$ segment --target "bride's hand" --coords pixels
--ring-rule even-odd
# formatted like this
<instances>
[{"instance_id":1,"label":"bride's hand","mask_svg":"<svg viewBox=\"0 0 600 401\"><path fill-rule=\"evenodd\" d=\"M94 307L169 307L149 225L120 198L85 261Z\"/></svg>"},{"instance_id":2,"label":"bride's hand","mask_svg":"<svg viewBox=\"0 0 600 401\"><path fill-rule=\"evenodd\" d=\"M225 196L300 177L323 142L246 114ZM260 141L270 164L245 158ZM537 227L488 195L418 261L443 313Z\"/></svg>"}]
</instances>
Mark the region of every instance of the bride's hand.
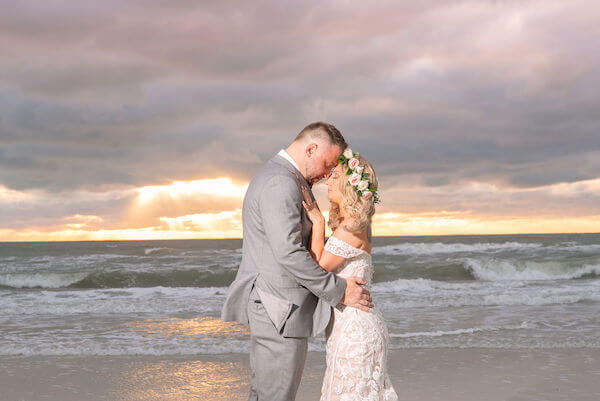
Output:
<instances>
[{"instance_id":1,"label":"bride's hand","mask_svg":"<svg viewBox=\"0 0 600 401\"><path fill-rule=\"evenodd\" d=\"M325 224L324 218L321 212L318 207L317 203L312 200L307 190L303 186L302 191L304 200L302 203L305 210L310 220L314 224Z\"/></svg>"}]
</instances>

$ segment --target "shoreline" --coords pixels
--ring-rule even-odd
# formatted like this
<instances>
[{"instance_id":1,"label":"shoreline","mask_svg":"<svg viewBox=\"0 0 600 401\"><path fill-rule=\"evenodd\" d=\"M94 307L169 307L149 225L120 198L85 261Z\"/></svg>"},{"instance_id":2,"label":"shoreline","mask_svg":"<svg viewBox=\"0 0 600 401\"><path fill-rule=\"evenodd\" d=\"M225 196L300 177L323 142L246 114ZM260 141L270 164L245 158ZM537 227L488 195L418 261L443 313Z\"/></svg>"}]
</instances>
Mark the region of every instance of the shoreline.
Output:
<instances>
[{"instance_id":1,"label":"shoreline","mask_svg":"<svg viewBox=\"0 0 600 401\"><path fill-rule=\"evenodd\" d=\"M249 374L248 354L231 354L170 356L131 355L117 356L0 356L0 383L3 399L9 401L48 400L52 401L99 400L160 400L177 401L182 400L240 401L247 399ZM600 348L518 349L474 348L411 348L390 351L388 365L391 380L401 400L446 401L545 400L594 401L600 399ZM308 355L303 377L296 401L318 400L325 361L325 353L312 351Z\"/></svg>"}]
</instances>

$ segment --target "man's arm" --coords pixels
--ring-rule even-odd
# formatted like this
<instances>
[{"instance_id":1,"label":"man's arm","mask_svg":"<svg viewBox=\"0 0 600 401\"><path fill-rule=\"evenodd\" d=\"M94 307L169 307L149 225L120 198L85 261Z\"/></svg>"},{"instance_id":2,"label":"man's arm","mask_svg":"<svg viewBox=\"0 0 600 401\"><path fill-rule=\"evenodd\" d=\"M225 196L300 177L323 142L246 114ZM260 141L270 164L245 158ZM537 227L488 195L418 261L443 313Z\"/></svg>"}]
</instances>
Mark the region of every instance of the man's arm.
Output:
<instances>
[{"instance_id":1,"label":"man's arm","mask_svg":"<svg viewBox=\"0 0 600 401\"><path fill-rule=\"evenodd\" d=\"M305 287L314 294L334 306L341 303L367 311L373 306L369 291L360 286L365 284L364 280L354 277L350 277L346 280L339 278L334 274L323 270L315 261L302 243L301 206L302 199L296 181L290 177L279 175L268 179L259 198L259 206L266 235L275 258L297 282Z\"/></svg>"},{"instance_id":2,"label":"man's arm","mask_svg":"<svg viewBox=\"0 0 600 401\"><path fill-rule=\"evenodd\" d=\"M272 251L275 258L298 283L333 306L337 305L343 298L347 283L333 274L325 271L317 264L308 251L302 244L301 206L301 198L297 183L292 177L278 175L270 178L264 186L259 198L259 205L263 226Z\"/></svg>"}]
</instances>

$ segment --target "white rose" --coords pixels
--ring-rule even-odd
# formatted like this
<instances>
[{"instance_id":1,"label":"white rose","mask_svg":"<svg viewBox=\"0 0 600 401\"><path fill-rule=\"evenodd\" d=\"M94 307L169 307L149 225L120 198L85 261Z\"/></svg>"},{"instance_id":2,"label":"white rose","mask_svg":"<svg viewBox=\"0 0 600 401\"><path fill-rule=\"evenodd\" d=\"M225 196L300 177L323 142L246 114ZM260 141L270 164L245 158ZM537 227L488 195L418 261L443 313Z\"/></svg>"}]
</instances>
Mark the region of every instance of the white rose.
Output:
<instances>
[{"instance_id":1,"label":"white rose","mask_svg":"<svg viewBox=\"0 0 600 401\"><path fill-rule=\"evenodd\" d=\"M357 188L358 190L363 191L368 188L369 182L365 180L362 180L358 183Z\"/></svg>"},{"instance_id":2,"label":"white rose","mask_svg":"<svg viewBox=\"0 0 600 401\"><path fill-rule=\"evenodd\" d=\"M355 169L359 164L359 160L355 158L351 158L348 163L349 168L351 169Z\"/></svg>"},{"instance_id":3,"label":"white rose","mask_svg":"<svg viewBox=\"0 0 600 401\"><path fill-rule=\"evenodd\" d=\"M362 193L363 198L367 199L371 198L372 194L372 192L370 191L366 191Z\"/></svg>"},{"instance_id":4,"label":"white rose","mask_svg":"<svg viewBox=\"0 0 600 401\"><path fill-rule=\"evenodd\" d=\"M364 166L358 166L354 168L354 172L359 173L357 174L362 174L363 170L364 170Z\"/></svg>"},{"instance_id":5,"label":"white rose","mask_svg":"<svg viewBox=\"0 0 600 401\"><path fill-rule=\"evenodd\" d=\"M347 159L351 159L353 157L353 153L351 149L352 148L346 148L346 149L343 154Z\"/></svg>"},{"instance_id":6,"label":"white rose","mask_svg":"<svg viewBox=\"0 0 600 401\"><path fill-rule=\"evenodd\" d=\"M361 175L354 173L352 174L351 174L348 180L349 183L354 186L358 185L358 184L361 180Z\"/></svg>"}]
</instances>

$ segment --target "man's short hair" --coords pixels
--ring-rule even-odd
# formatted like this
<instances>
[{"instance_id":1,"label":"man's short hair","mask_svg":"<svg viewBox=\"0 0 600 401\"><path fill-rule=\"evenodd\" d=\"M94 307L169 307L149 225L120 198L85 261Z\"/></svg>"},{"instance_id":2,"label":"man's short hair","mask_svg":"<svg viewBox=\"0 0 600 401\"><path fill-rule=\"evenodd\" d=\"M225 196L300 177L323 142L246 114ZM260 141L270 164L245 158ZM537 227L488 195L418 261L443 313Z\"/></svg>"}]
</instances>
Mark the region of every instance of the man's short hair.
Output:
<instances>
[{"instance_id":1,"label":"man's short hair","mask_svg":"<svg viewBox=\"0 0 600 401\"><path fill-rule=\"evenodd\" d=\"M297 136L293 141L297 141L307 137L314 138L320 137L318 138L328 139L330 145L336 145L340 147L343 152L348 146L344 138L338 129L333 125L325 122L317 121L319 122L314 122L306 126Z\"/></svg>"}]
</instances>

